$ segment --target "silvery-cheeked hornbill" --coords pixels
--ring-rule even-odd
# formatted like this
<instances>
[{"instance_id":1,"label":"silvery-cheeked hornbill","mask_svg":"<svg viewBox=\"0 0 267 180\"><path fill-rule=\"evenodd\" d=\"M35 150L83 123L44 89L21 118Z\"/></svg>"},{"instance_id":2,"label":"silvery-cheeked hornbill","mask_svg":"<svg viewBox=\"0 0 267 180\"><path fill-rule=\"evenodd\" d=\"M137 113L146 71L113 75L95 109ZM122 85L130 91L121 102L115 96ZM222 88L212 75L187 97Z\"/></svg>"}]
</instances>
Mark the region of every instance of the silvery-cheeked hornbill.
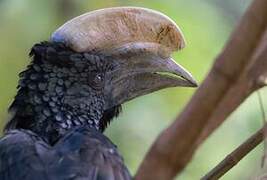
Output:
<instances>
[{"instance_id":1,"label":"silvery-cheeked hornbill","mask_svg":"<svg viewBox=\"0 0 267 180\"><path fill-rule=\"evenodd\" d=\"M128 7L121 7L98 10L84 14L69 21L54 32L49 41L36 44L32 47L30 54L32 61L25 71L21 73L17 94L9 110L11 117L5 128L4 136L0 139L0 180L7 180L113 180L132 179L115 146L103 133L109 122L120 113L121 104L134 98L161 89L169 87L182 86L195 87L196 83L190 74L186 70L171 59L171 53L184 47L185 43L181 32L176 24L163 14L149 9Z\"/></svg>"}]
</instances>

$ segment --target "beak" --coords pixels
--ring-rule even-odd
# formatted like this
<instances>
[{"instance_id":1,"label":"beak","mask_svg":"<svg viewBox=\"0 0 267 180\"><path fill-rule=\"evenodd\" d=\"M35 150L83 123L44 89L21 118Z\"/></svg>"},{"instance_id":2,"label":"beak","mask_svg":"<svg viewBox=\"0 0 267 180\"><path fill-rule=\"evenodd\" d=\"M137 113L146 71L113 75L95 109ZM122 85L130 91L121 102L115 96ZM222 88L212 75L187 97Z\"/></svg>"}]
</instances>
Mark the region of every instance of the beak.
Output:
<instances>
[{"instance_id":1,"label":"beak","mask_svg":"<svg viewBox=\"0 0 267 180\"><path fill-rule=\"evenodd\" d=\"M106 101L105 109L107 110L139 96L147 94L164 88L180 86L187 87L195 87L198 85L189 72L170 58L172 53L185 47L185 42L184 37L180 29L175 22L162 13L149 9L134 7L115 7L88 12L67 22L55 31L51 37L51 41L56 42L61 42L66 44L73 50L77 52L98 52L107 56L114 68L111 71L107 72L104 91Z\"/></svg>"},{"instance_id":2,"label":"beak","mask_svg":"<svg viewBox=\"0 0 267 180\"><path fill-rule=\"evenodd\" d=\"M180 65L175 62L171 57L167 58L161 57L157 55L148 53L144 53L142 54L135 55L128 57L116 58L116 67L112 71L108 73L104 92L105 93L106 102L110 103L105 105L105 109L108 109L137 97L151 93L158 90L170 87L197 87L197 83L189 72L184 68Z\"/></svg>"}]
</instances>

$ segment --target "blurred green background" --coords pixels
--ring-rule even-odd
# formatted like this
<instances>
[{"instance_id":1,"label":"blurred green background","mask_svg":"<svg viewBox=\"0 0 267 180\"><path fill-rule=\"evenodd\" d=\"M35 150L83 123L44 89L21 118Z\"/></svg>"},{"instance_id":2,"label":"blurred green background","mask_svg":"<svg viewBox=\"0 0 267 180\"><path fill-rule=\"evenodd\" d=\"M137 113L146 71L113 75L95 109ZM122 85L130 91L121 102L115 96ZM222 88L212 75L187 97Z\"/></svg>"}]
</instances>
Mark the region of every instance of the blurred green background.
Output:
<instances>
[{"instance_id":1,"label":"blurred green background","mask_svg":"<svg viewBox=\"0 0 267 180\"><path fill-rule=\"evenodd\" d=\"M0 0L0 120L1 130L7 119L7 109L15 94L18 77L17 74L24 69L29 62L28 53L34 43L48 39L51 33L66 20L88 11L100 8L116 6L140 6L158 10L168 15L180 26L187 40L187 48L174 55L175 59L192 73L200 83L207 73L214 59L222 49L232 30L249 4L251 0L206 0L202 1L188 0L138 0L108 0L104 1L86 0L48 0L44 1L28 0ZM167 127L181 110L195 91L188 88L171 88L138 98L124 105L122 115L111 124L106 133L119 148L131 172L135 173L148 148L162 130ZM227 122L222 125L201 147L187 168L177 179L183 179L187 180L198 179L207 172L262 125L262 119L257 94L253 94L240 108L229 117ZM256 178L260 172L260 164L263 153L263 146L260 145L226 175L222 179L229 180ZM267 88L260 90L266 107Z\"/></svg>"}]
</instances>

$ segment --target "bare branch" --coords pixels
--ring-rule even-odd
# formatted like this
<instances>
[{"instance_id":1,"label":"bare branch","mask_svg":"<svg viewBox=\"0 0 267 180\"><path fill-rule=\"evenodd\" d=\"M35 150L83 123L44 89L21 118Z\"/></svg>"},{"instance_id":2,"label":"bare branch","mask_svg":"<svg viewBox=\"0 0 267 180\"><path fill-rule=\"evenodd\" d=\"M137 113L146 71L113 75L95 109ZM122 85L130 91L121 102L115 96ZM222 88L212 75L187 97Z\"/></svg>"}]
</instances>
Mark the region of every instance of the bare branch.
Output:
<instances>
[{"instance_id":1,"label":"bare branch","mask_svg":"<svg viewBox=\"0 0 267 180\"><path fill-rule=\"evenodd\" d=\"M137 172L136 179L171 179L185 167L190 160L198 146L207 136L200 136L206 128L212 118L220 118L219 124L252 92L258 88L258 83L246 84L246 78L242 78L246 69L254 69L249 68L255 58L252 58L255 50L260 43L267 25L267 0L254 0L254 1L243 17L241 22L232 35L224 50L218 57L210 72L205 80L196 92L184 110L171 126L161 133L161 134L152 146ZM235 101L233 106L229 107L221 107L221 102L227 94L240 94L240 99ZM205 132L208 136L217 126ZM252 71L253 73L258 74L259 71ZM252 81L257 82L259 77ZM232 99L226 98L227 100L232 101ZM216 109L220 109L219 113ZM242 92L236 91L233 90L239 90ZM255 67L258 62L257 63L254 63Z\"/></svg>"},{"instance_id":2,"label":"bare branch","mask_svg":"<svg viewBox=\"0 0 267 180\"><path fill-rule=\"evenodd\" d=\"M214 168L207 174L203 177L202 176L201 180L209 180L218 179L231 169L233 167L244 157L250 152L259 144L263 141L264 130L266 127L266 125L264 129L264 127L262 128L254 134L236 149L231 153L222 161Z\"/></svg>"},{"instance_id":3,"label":"bare branch","mask_svg":"<svg viewBox=\"0 0 267 180\"><path fill-rule=\"evenodd\" d=\"M214 112L213 112L200 137L198 137L198 144L202 143L220 124L224 122L225 118L232 112L253 92L258 89L262 87L266 84L261 81L261 79L267 78L267 29L264 36L259 44L259 45L250 62L244 70L240 73L239 78L236 83L231 86L225 94L221 101L218 105Z\"/></svg>"}]
</instances>

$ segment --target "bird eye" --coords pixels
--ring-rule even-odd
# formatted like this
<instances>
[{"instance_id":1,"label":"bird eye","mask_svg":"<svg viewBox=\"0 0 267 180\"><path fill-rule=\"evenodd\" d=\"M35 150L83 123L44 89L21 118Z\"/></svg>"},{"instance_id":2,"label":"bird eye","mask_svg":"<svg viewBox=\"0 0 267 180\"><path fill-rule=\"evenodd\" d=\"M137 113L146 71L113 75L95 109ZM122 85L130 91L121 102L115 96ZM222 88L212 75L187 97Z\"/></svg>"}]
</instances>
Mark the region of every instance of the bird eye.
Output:
<instances>
[{"instance_id":1,"label":"bird eye","mask_svg":"<svg viewBox=\"0 0 267 180\"><path fill-rule=\"evenodd\" d=\"M104 78L102 74L94 73L93 73L91 77L90 79L89 77L89 82L92 88L96 89L97 90L98 90L102 88L103 88L104 84L103 82Z\"/></svg>"},{"instance_id":2,"label":"bird eye","mask_svg":"<svg viewBox=\"0 0 267 180\"><path fill-rule=\"evenodd\" d=\"M102 76L99 74L98 73L95 77L94 81L97 83L103 82L102 81Z\"/></svg>"}]
</instances>

